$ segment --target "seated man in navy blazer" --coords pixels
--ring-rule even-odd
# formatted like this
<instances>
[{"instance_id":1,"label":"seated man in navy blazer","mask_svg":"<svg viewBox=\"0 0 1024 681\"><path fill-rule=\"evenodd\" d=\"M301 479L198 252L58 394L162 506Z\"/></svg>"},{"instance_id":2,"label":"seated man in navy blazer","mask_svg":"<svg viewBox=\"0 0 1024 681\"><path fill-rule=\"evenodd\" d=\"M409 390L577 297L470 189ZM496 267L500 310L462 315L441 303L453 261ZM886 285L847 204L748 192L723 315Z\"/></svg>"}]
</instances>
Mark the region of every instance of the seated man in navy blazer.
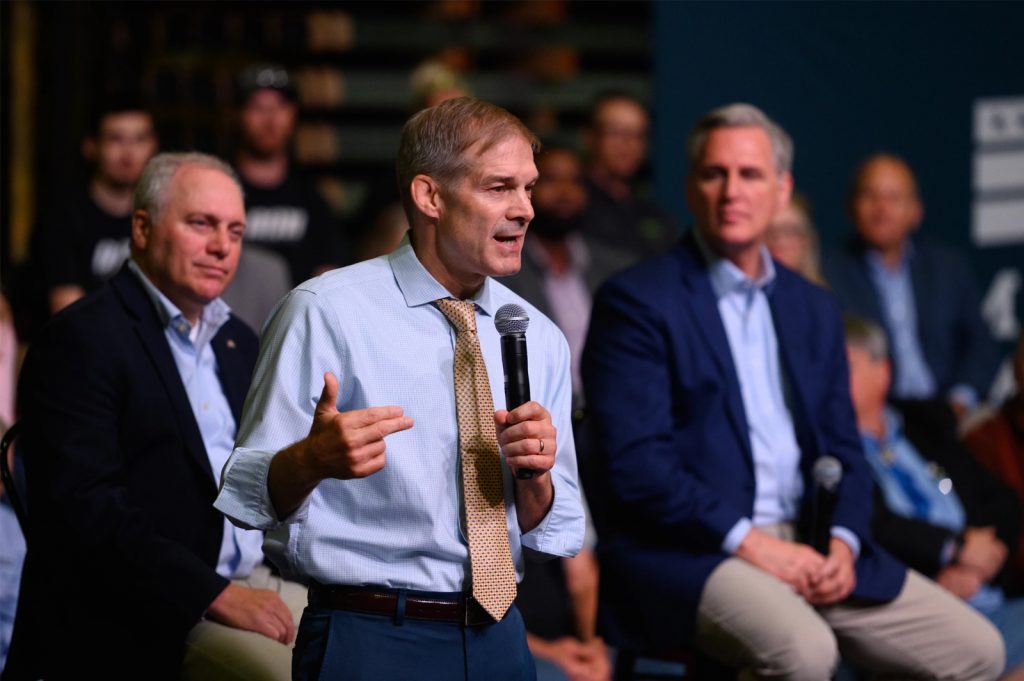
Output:
<instances>
[{"instance_id":1,"label":"seated man in navy blazer","mask_svg":"<svg viewBox=\"0 0 1024 681\"><path fill-rule=\"evenodd\" d=\"M131 230L131 260L107 284L53 318L35 341L26 359L19 389L29 507L28 551L10 655L3 679L290 679L290 644L306 590L271 576L263 564L262 533L237 530L213 506L222 467L230 453L258 348L254 332L233 317L219 296L234 275L246 223L241 188L231 168L214 157L197 154L161 154L148 162L136 189Z\"/></svg>"},{"instance_id":2,"label":"seated man in navy blazer","mask_svg":"<svg viewBox=\"0 0 1024 681\"><path fill-rule=\"evenodd\" d=\"M913 171L903 159L887 154L874 154L862 162L855 173L850 190L849 208L856 232L842 250L829 254L823 263L825 277L845 310L880 324L888 336L894 372L890 396L902 399L926 399L945 397L959 416L969 412L985 399L999 365L999 352L980 314L981 302L969 265L962 254L942 247L916 235L925 214Z\"/></svg>"},{"instance_id":3,"label":"seated man in navy blazer","mask_svg":"<svg viewBox=\"0 0 1024 681\"><path fill-rule=\"evenodd\" d=\"M919 678L994 679L1004 663L1000 636L984 619L879 548L871 538L871 480L860 446L849 396L843 330L837 304L828 293L771 260L762 242L770 220L789 201L793 144L783 130L752 105L735 104L711 112L694 127L688 143L690 169L685 191L696 225L673 251L612 277L598 292L584 355L584 384L598 448L593 454L598 489L588 489L598 525L602 585L601 628L609 641L628 650L649 651L689 644L755 678L828 679L841 656L880 674ZM825 454L840 460L843 469L826 556L799 542L809 526L813 463Z\"/></svg>"}]
</instances>

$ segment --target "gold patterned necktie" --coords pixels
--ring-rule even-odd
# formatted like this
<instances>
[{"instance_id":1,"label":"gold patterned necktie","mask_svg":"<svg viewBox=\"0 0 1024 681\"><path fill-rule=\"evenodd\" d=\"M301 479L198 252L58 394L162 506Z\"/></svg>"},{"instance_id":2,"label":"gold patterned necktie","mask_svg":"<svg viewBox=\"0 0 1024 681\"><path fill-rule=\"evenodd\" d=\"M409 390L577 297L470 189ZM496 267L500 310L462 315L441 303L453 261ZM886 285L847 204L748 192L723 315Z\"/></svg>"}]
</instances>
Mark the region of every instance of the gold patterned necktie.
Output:
<instances>
[{"instance_id":1,"label":"gold patterned necktie","mask_svg":"<svg viewBox=\"0 0 1024 681\"><path fill-rule=\"evenodd\" d=\"M435 303L456 330L456 341L454 359L454 381L458 423L465 527L469 548L473 597L496 620L502 619L516 596L515 572L510 549L503 492L501 464L494 420L494 406L488 377L476 329L475 305L471 302L442 299Z\"/></svg>"}]
</instances>

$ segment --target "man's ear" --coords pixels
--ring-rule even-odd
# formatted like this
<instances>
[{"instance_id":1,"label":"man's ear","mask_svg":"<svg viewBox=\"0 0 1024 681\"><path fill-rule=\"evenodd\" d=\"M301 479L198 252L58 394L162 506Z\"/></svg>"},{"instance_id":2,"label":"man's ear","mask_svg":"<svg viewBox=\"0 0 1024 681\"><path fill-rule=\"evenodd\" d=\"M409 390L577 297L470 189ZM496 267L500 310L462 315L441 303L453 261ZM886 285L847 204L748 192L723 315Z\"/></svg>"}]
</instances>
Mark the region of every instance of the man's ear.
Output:
<instances>
[{"instance_id":1,"label":"man's ear","mask_svg":"<svg viewBox=\"0 0 1024 681\"><path fill-rule=\"evenodd\" d=\"M148 212L144 209L136 209L132 215L131 232L131 239L133 250L141 251L145 250L151 235L153 226Z\"/></svg>"},{"instance_id":2,"label":"man's ear","mask_svg":"<svg viewBox=\"0 0 1024 681\"><path fill-rule=\"evenodd\" d=\"M410 187L411 200L418 210L430 219L438 220L443 210L443 199L440 184L433 178L424 174L419 174L412 179Z\"/></svg>"}]
</instances>

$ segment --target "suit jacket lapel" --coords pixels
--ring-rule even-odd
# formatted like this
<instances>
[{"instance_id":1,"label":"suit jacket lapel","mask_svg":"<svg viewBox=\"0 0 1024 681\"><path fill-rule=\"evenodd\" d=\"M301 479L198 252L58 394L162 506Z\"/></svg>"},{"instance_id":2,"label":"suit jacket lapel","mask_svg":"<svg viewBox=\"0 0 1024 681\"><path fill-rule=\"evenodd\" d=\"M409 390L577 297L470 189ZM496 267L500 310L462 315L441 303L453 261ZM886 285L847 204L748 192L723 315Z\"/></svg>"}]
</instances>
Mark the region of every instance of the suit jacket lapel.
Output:
<instances>
[{"instance_id":1,"label":"suit jacket lapel","mask_svg":"<svg viewBox=\"0 0 1024 681\"><path fill-rule=\"evenodd\" d=\"M172 404L175 418L189 454L206 474L212 484L214 479L204 444L182 381L153 303L134 274L125 267L111 280L111 284L118 293L130 316L134 319L133 330L147 355L150 359Z\"/></svg>"},{"instance_id":2,"label":"suit jacket lapel","mask_svg":"<svg viewBox=\"0 0 1024 681\"><path fill-rule=\"evenodd\" d=\"M933 314L940 307L933 305L922 305L917 301L924 301L934 298L935 292L929 289L928 282L935 279L928 270L931 264L923 257L921 245L914 243L915 252L909 257L908 265L915 311L917 319L917 326L916 330L921 346L921 350L927 355L930 335L925 330L934 329L940 325L933 319Z\"/></svg>"},{"instance_id":3,"label":"suit jacket lapel","mask_svg":"<svg viewBox=\"0 0 1024 681\"><path fill-rule=\"evenodd\" d=\"M675 251L681 259L684 284L687 294L681 297L682 304L690 306L700 335L703 339L715 364L727 383L727 415L748 461L753 466L749 429L742 402L742 395L726 332L718 309L717 302L702 256L691 233L684 237L683 246Z\"/></svg>"},{"instance_id":4,"label":"suit jacket lapel","mask_svg":"<svg viewBox=\"0 0 1024 681\"><path fill-rule=\"evenodd\" d=\"M227 399L235 420L236 428L240 425L241 414L248 387L248 369L238 349L237 343L233 336L234 321L225 324L211 342L217 361L219 381Z\"/></svg>"},{"instance_id":5,"label":"suit jacket lapel","mask_svg":"<svg viewBox=\"0 0 1024 681\"><path fill-rule=\"evenodd\" d=\"M876 320L885 320L880 297L877 292L871 273L866 247L859 241L854 240L848 247L847 252L852 256L852 263L857 275L856 281L857 291L851 302L855 302L857 306L866 306L862 313Z\"/></svg>"}]
</instances>

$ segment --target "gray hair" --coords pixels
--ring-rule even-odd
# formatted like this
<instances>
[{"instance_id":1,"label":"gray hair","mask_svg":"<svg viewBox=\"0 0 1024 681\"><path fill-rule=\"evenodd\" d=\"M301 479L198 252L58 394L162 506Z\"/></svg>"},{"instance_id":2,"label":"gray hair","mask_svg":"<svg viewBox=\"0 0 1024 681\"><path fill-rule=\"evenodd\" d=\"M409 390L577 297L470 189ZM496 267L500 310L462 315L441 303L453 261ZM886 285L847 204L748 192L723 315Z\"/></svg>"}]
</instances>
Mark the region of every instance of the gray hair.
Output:
<instances>
[{"instance_id":1,"label":"gray hair","mask_svg":"<svg viewBox=\"0 0 1024 681\"><path fill-rule=\"evenodd\" d=\"M758 127L764 130L771 141L774 164L778 173L791 172L793 163L794 151L792 139L781 127L758 108L750 104L742 103L734 103L715 109L700 119L691 130L687 140L687 149L688 159L692 169L703 150L708 134L715 129L733 127Z\"/></svg>"},{"instance_id":2,"label":"gray hair","mask_svg":"<svg viewBox=\"0 0 1024 681\"><path fill-rule=\"evenodd\" d=\"M889 356L889 345L886 333L881 326L870 320L856 315L848 314L844 316L844 332L847 345L864 350L872 360L887 360Z\"/></svg>"},{"instance_id":3,"label":"gray hair","mask_svg":"<svg viewBox=\"0 0 1024 681\"><path fill-rule=\"evenodd\" d=\"M195 166L220 171L229 177L238 187L244 198L244 191L236 172L224 161L214 156L197 152L163 152L151 158L144 168L133 194L133 212L137 210L146 210L152 222L158 222L160 213L166 205L168 189L174 176L184 166Z\"/></svg>"},{"instance_id":4,"label":"gray hair","mask_svg":"<svg viewBox=\"0 0 1024 681\"><path fill-rule=\"evenodd\" d=\"M535 153L540 152L540 142L521 120L501 107L472 97L460 97L445 101L433 107L422 110L410 118L403 127L396 165L396 171L400 195L411 222L412 215L410 188L413 177L422 174L432 177L443 185L447 185L462 176L470 167L470 159L465 158L465 152L476 143L482 143L481 154L511 136L519 136L529 144Z\"/></svg>"}]
</instances>

